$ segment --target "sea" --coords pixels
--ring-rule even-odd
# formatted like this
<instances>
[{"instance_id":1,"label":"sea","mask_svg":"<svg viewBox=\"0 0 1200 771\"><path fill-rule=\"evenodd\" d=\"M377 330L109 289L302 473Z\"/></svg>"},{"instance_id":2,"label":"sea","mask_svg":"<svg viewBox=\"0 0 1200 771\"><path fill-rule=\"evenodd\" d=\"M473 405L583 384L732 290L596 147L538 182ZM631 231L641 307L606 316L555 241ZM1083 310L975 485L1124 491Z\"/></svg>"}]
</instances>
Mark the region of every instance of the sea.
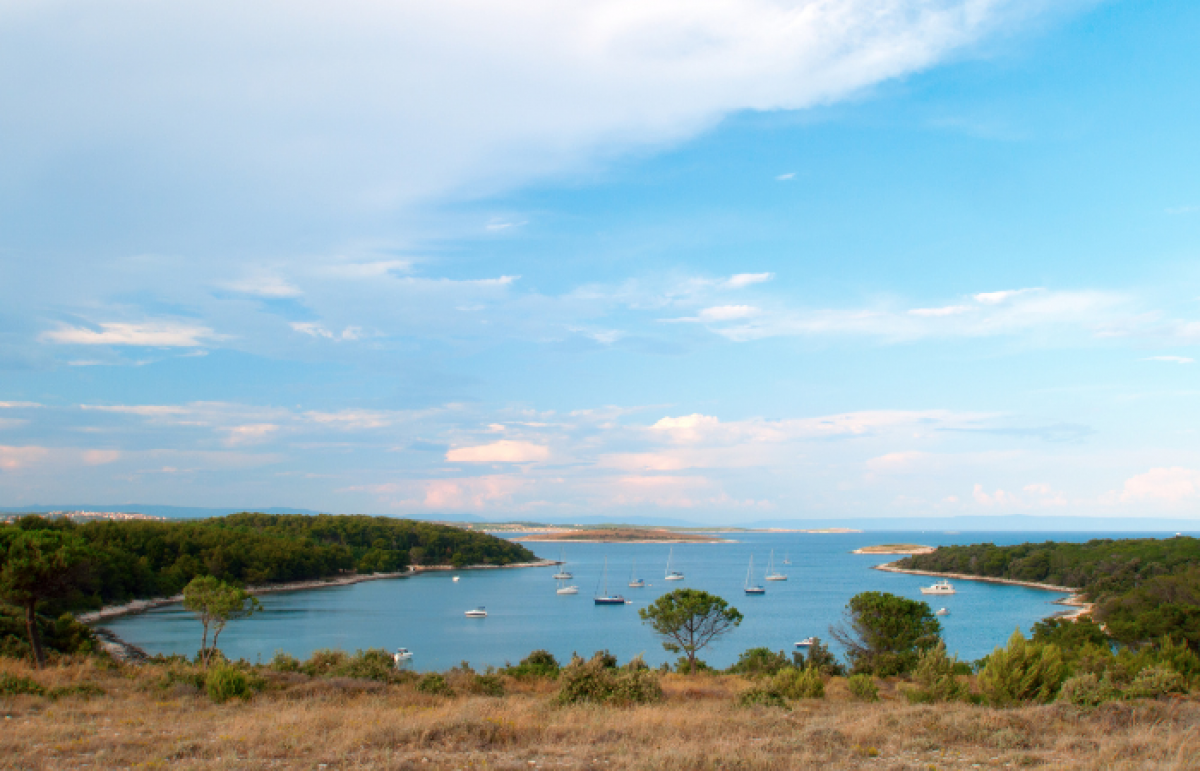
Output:
<instances>
[{"instance_id":1,"label":"sea","mask_svg":"<svg viewBox=\"0 0 1200 771\"><path fill-rule=\"evenodd\" d=\"M852 554L859 547L893 543L940 545L981 543L1012 544L1034 541L1082 542L1095 538L1166 537L1164 533L1090 533L870 532L862 533L721 533L729 542L659 544L526 542L542 558L565 560L579 594L557 595L554 567L421 573L407 578L361 582L354 585L262 595L263 612L228 624L218 643L228 657L266 663L280 650L302 659L319 648L412 650L412 666L419 671L439 671L467 662L478 670L518 662L535 649L549 650L561 661L606 649L624 662L640 654L652 666L677 660L637 613L661 595L685 586L720 595L744 615L741 624L698 654L712 667L727 667L750 647L792 652L796 642L813 635L837 651L828 629L843 621L848 600L861 591L880 591L929 602L934 611L944 607L949 613L939 618L948 650L965 662L980 659L1019 630L1028 635L1033 623L1068 609L1053 603L1064 596L1047 590L956 580L954 596L923 596L919 590L936 579L872 570L900 556ZM200 646L202 628L194 615L175 604L106 621L101 625L150 653L194 655ZM632 601L626 605L596 606L592 597L604 591L607 567L607 591ZM744 594L751 556L754 564L753 583L766 587L764 596ZM787 575L787 581L762 581L772 558L776 571ZM668 557L686 580L664 581ZM485 607L486 618L467 618L464 612ZM645 588L627 587L634 574L646 582Z\"/></svg>"}]
</instances>

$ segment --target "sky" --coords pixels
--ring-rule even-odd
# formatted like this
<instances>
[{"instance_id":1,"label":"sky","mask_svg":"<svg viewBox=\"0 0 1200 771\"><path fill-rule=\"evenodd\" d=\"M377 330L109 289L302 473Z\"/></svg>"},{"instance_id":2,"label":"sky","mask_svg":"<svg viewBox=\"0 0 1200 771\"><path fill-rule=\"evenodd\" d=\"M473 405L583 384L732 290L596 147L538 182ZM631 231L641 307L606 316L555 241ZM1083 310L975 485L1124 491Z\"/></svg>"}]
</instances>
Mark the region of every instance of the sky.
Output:
<instances>
[{"instance_id":1,"label":"sky","mask_svg":"<svg viewBox=\"0 0 1200 771\"><path fill-rule=\"evenodd\" d=\"M186 506L289 507L427 518L467 514L500 520L652 517L718 524L823 518L1007 515L1127 518L1200 516L1200 349L1200 4L1183 0L544 0L405 2L6 0L0 17L0 505L143 502Z\"/></svg>"}]
</instances>

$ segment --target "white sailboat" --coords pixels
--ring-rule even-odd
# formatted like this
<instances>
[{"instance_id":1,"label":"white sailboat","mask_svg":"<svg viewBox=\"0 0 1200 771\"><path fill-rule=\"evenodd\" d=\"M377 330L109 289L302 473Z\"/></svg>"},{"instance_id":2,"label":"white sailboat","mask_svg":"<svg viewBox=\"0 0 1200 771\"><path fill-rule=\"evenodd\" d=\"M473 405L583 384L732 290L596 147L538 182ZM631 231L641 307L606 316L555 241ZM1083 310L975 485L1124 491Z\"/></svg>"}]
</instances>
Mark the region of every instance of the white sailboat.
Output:
<instances>
[{"instance_id":1,"label":"white sailboat","mask_svg":"<svg viewBox=\"0 0 1200 771\"><path fill-rule=\"evenodd\" d=\"M578 594L578 586L574 585L568 585L566 581L564 580L559 582L559 587L556 591L557 594L562 595L573 595Z\"/></svg>"},{"instance_id":2,"label":"white sailboat","mask_svg":"<svg viewBox=\"0 0 1200 771\"><path fill-rule=\"evenodd\" d=\"M748 595L761 595L765 594L765 589L762 585L752 584L753 566L753 556L751 555L747 574L744 586L744 592Z\"/></svg>"},{"instance_id":3,"label":"white sailboat","mask_svg":"<svg viewBox=\"0 0 1200 771\"><path fill-rule=\"evenodd\" d=\"M608 590L607 581L607 571L608 561L606 557L602 583L602 590L598 592L594 599L595 605L623 605L628 603L624 597L619 595L610 595Z\"/></svg>"},{"instance_id":4,"label":"white sailboat","mask_svg":"<svg viewBox=\"0 0 1200 771\"><path fill-rule=\"evenodd\" d=\"M773 549L770 555L769 565L766 573L764 577L766 581L787 581L787 575L778 572L774 569L773 556Z\"/></svg>"},{"instance_id":5,"label":"white sailboat","mask_svg":"<svg viewBox=\"0 0 1200 771\"><path fill-rule=\"evenodd\" d=\"M646 586L645 581L637 576L636 565L636 559L634 559L630 579L628 586L632 588L643 588Z\"/></svg>"},{"instance_id":6,"label":"white sailboat","mask_svg":"<svg viewBox=\"0 0 1200 771\"><path fill-rule=\"evenodd\" d=\"M669 554L665 576L665 580L672 581L684 580L684 574L672 569L673 547L669 550Z\"/></svg>"},{"instance_id":7,"label":"white sailboat","mask_svg":"<svg viewBox=\"0 0 1200 771\"><path fill-rule=\"evenodd\" d=\"M566 570L565 549L560 553L560 565L557 573L553 575L553 578L557 580L569 580L573 578L573 574Z\"/></svg>"},{"instance_id":8,"label":"white sailboat","mask_svg":"<svg viewBox=\"0 0 1200 771\"><path fill-rule=\"evenodd\" d=\"M789 552L785 552L785 559L783 560L783 564L789 566L793 563L790 562L790 554Z\"/></svg>"}]
</instances>

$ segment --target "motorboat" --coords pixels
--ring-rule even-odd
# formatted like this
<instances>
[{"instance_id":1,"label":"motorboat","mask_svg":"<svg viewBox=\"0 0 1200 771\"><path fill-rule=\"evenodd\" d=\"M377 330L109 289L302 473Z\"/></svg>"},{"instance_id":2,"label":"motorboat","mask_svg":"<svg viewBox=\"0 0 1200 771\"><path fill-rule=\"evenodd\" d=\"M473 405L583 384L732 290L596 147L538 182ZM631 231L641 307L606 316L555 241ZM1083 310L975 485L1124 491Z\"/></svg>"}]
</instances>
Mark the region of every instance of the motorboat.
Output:
<instances>
[{"instance_id":1,"label":"motorboat","mask_svg":"<svg viewBox=\"0 0 1200 771\"><path fill-rule=\"evenodd\" d=\"M794 647L803 648L811 647L817 644L818 638L814 636L811 636L794 643Z\"/></svg>"},{"instance_id":2,"label":"motorboat","mask_svg":"<svg viewBox=\"0 0 1200 771\"><path fill-rule=\"evenodd\" d=\"M765 595L765 589L763 586L752 583L753 565L753 556L751 555L747 574L744 586L744 592L748 595Z\"/></svg>"},{"instance_id":3,"label":"motorboat","mask_svg":"<svg viewBox=\"0 0 1200 771\"><path fill-rule=\"evenodd\" d=\"M573 578L573 574L566 570L565 551L564 549L560 556L560 560L558 572L553 575L553 578L557 580L569 580Z\"/></svg>"},{"instance_id":4,"label":"motorboat","mask_svg":"<svg viewBox=\"0 0 1200 771\"><path fill-rule=\"evenodd\" d=\"M774 567L773 556L773 551L772 549L770 556L768 568L764 578L767 581L787 581L787 575L776 571Z\"/></svg>"},{"instance_id":5,"label":"motorboat","mask_svg":"<svg viewBox=\"0 0 1200 771\"><path fill-rule=\"evenodd\" d=\"M602 588L594 597L594 603L597 605L624 605L628 602L622 595L610 595L607 584L607 570L608 562L606 557L602 583Z\"/></svg>"},{"instance_id":6,"label":"motorboat","mask_svg":"<svg viewBox=\"0 0 1200 771\"><path fill-rule=\"evenodd\" d=\"M672 547L669 554L665 575L665 580L672 581L684 580L684 576L681 572L672 569L673 547Z\"/></svg>"},{"instance_id":7,"label":"motorboat","mask_svg":"<svg viewBox=\"0 0 1200 771\"><path fill-rule=\"evenodd\" d=\"M935 615L940 616L946 616L950 614L949 610L943 606L935 612Z\"/></svg>"},{"instance_id":8,"label":"motorboat","mask_svg":"<svg viewBox=\"0 0 1200 771\"><path fill-rule=\"evenodd\" d=\"M468 618L483 618L488 616L487 612L483 606L481 606L475 609L466 611L464 615Z\"/></svg>"},{"instance_id":9,"label":"motorboat","mask_svg":"<svg viewBox=\"0 0 1200 771\"><path fill-rule=\"evenodd\" d=\"M922 594L929 595L949 595L957 593L952 585L947 580L942 580L928 587L922 587L920 590Z\"/></svg>"},{"instance_id":10,"label":"motorboat","mask_svg":"<svg viewBox=\"0 0 1200 771\"><path fill-rule=\"evenodd\" d=\"M633 562L633 567L631 571L631 576L628 585L631 588L644 588L646 585L645 581L636 575L636 558Z\"/></svg>"},{"instance_id":11,"label":"motorboat","mask_svg":"<svg viewBox=\"0 0 1200 771\"><path fill-rule=\"evenodd\" d=\"M572 585L564 585L557 589L556 593L560 595L574 595L578 594L578 586Z\"/></svg>"},{"instance_id":12,"label":"motorboat","mask_svg":"<svg viewBox=\"0 0 1200 771\"><path fill-rule=\"evenodd\" d=\"M413 657L413 653L409 650L405 648L398 648L393 655L393 658L396 666L400 666L405 662L411 661Z\"/></svg>"},{"instance_id":13,"label":"motorboat","mask_svg":"<svg viewBox=\"0 0 1200 771\"><path fill-rule=\"evenodd\" d=\"M458 576L454 576L452 579L453 582L458 582L460 581L460 577Z\"/></svg>"}]
</instances>

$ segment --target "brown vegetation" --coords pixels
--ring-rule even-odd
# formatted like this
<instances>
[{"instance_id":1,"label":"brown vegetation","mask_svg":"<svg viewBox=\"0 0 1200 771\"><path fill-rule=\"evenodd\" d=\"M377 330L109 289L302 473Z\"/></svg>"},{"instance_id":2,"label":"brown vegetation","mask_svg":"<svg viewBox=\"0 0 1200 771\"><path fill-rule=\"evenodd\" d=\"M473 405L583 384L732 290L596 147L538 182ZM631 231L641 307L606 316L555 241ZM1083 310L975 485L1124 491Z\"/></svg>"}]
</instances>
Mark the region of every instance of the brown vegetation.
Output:
<instances>
[{"instance_id":1,"label":"brown vegetation","mask_svg":"<svg viewBox=\"0 0 1200 771\"><path fill-rule=\"evenodd\" d=\"M651 528L603 528L587 530L574 530L533 534L514 540L521 541L579 542L616 542L627 543L631 542L662 543L688 542L699 543L719 543L725 540L710 535Z\"/></svg>"},{"instance_id":2,"label":"brown vegetation","mask_svg":"<svg viewBox=\"0 0 1200 771\"><path fill-rule=\"evenodd\" d=\"M505 697L471 696L466 673L445 673L460 696L433 696L419 691L415 681L389 684L343 677L315 678L296 672L257 671L266 682L254 697L215 704L187 679L187 665L116 666L103 659L80 659L39 672L17 661L0 661L0 676L28 678L57 696L1 695L0 767L30 769L91 768L564 769L725 769L840 768L903 769L956 768L1193 768L1200 748L1200 703L1188 697L1111 702L1089 710L1064 704L997 709L961 703L909 704L896 680L879 683L882 702L855 701L842 678L828 680L824 698L789 701L789 708L737 706L738 696L755 683L734 675L662 676L663 701L649 706L563 706L556 703L557 683L551 679L502 677Z\"/></svg>"}]
</instances>

